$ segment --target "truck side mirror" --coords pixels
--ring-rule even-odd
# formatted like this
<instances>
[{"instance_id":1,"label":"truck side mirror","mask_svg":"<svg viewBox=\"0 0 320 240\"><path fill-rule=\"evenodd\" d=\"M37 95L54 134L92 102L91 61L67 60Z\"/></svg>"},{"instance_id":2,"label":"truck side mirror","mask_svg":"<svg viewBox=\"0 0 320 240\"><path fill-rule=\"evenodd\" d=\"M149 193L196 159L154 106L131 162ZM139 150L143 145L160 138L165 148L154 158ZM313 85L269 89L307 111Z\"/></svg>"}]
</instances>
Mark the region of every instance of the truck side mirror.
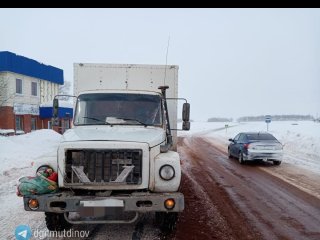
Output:
<instances>
[{"instance_id":1,"label":"truck side mirror","mask_svg":"<svg viewBox=\"0 0 320 240\"><path fill-rule=\"evenodd\" d=\"M190 104L188 103L184 103L183 105L182 118L183 122L188 122L190 119Z\"/></svg>"},{"instance_id":2,"label":"truck side mirror","mask_svg":"<svg viewBox=\"0 0 320 240\"><path fill-rule=\"evenodd\" d=\"M182 129L185 130L190 130L190 122L188 121L184 121L182 125Z\"/></svg>"},{"instance_id":3,"label":"truck side mirror","mask_svg":"<svg viewBox=\"0 0 320 240\"><path fill-rule=\"evenodd\" d=\"M59 101L56 97L53 101L53 118L58 118L58 113L59 105Z\"/></svg>"}]
</instances>

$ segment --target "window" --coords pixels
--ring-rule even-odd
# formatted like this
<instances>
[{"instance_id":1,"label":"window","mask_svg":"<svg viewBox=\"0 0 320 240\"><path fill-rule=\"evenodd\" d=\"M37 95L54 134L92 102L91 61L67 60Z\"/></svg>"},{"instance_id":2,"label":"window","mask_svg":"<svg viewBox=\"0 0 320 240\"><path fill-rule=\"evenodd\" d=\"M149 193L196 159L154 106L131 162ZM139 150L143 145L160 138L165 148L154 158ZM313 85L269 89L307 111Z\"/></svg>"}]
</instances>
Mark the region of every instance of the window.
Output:
<instances>
[{"instance_id":1,"label":"window","mask_svg":"<svg viewBox=\"0 0 320 240\"><path fill-rule=\"evenodd\" d=\"M48 129L52 129L52 122L50 121L48 121Z\"/></svg>"},{"instance_id":2,"label":"window","mask_svg":"<svg viewBox=\"0 0 320 240\"><path fill-rule=\"evenodd\" d=\"M16 93L21 94L22 94L22 80L20 79L16 79Z\"/></svg>"},{"instance_id":3,"label":"window","mask_svg":"<svg viewBox=\"0 0 320 240\"><path fill-rule=\"evenodd\" d=\"M237 141L239 140L240 134L239 134L235 136L234 140Z\"/></svg>"},{"instance_id":4,"label":"window","mask_svg":"<svg viewBox=\"0 0 320 240\"><path fill-rule=\"evenodd\" d=\"M37 119L34 117L32 117L31 120L31 130L36 130L37 129L37 125L36 122L37 124Z\"/></svg>"},{"instance_id":5,"label":"window","mask_svg":"<svg viewBox=\"0 0 320 240\"><path fill-rule=\"evenodd\" d=\"M64 119L64 127L65 129L69 129L70 128L69 119Z\"/></svg>"},{"instance_id":6,"label":"window","mask_svg":"<svg viewBox=\"0 0 320 240\"><path fill-rule=\"evenodd\" d=\"M160 126L162 123L161 104L162 104L160 95L135 94L113 93L96 93L92 94L83 94L79 96L75 116L75 125L96 125L113 124L136 125L143 125Z\"/></svg>"},{"instance_id":7,"label":"window","mask_svg":"<svg viewBox=\"0 0 320 240\"><path fill-rule=\"evenodd\" d=\"M247 134L247 138L250 140L276 140L276 139L273 135L264 133L257 133L253 134Z\"/></svg>"},{"instance_id":8,"label":"window","mask_svg":"<svg viewBox=\"0 0 320 240\"><path fill-rule=\"evenodd\" d=\"M35 82L31 82L31 92L32 96L37 96L37 83Z\"/></svg>"},{"instance_id":9,"label":"window","mask_svg":"<svg viewBox=\"0 0 320 240\"><path fill-rule=\"evenodd\" d=\"M15 121L16 119L16 130L21 130L22 132L23 128L23 117L21 116L16 116Z\"/></svg>"},{"instance_id":10,"label":"window","mask_svg":"<svg viewBox=\"0 0 320 240\"><path fill-rule=\"evenodd\" d=\"M245 134L241 134L239 140L239 142L243 143L246 142L246 135Z\"/></svg>"}]
</instances>

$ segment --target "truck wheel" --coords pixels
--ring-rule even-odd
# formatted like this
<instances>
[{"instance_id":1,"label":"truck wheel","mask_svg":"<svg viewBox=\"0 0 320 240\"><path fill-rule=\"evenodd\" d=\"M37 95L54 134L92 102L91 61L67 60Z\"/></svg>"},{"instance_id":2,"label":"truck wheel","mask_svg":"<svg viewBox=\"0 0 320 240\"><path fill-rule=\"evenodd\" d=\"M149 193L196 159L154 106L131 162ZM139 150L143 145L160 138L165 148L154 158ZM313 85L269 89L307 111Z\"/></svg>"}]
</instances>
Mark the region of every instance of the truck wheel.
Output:
<instances>
[{"instance_id":1,"label":"truck wheel","mask_svg":"<svg viewBox=\"0 0 320 240\"><path fill-rule=\"evenodd\" d=\"M229 147L228 149L228 158L231 159L232 157L231 152Z\"/></svg>"},{"instance_id":2,"label":"truck wheel","mask_svg":"<svg viewBox=\"0 0 320 240\"><path fill-rule=\"evenodd\" d=\"M53 231L58 231L67 230L71 228L72 226L72 224L71 224L65 220L64 215L63 213L57 213L45 212L45 219L48 230Z\"/></svg>"},{"instance_id":3,"label":"truck wheel","mask_svg":"<svg viewBox=\"0 0 320 240\"><path fill-rule=\"evenodd\" d=\"M178 215L178 213L174 212L169 213L163 212L156 212L155 216L156 224L159 227L161 231L165 233L169 233L173 231L175 228Z\"/></svg>"}]
</instances>

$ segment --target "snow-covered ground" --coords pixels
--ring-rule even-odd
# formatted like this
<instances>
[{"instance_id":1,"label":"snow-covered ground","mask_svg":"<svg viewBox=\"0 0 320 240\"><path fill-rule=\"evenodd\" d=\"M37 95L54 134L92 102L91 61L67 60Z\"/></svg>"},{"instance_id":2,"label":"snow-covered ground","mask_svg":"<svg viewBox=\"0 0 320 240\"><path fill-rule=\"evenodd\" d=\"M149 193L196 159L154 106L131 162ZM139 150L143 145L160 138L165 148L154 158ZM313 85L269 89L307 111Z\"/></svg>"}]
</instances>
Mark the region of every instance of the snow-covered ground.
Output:
<instances>
[{"instance_id":1,"label":"snow-covered ground","mask_svg":"<svg viewBox=\"0 0 320 240\"><path fill-rule=\"evenodd\" d=\"M49 161L47 162L55 161L57 148L61 135L51 130L40 130L24 135L6 137L0 136L0 215L0 239L15 239L14 234L15 227L21 224L27 224L33 229L46 229L43 216L43 213L30 212L26 213L23 208L22 198L16 196L16 192L17 180L22 176L29 176L35 174L35 168L30 165L36 166L38 162ZM272 122L269 126L269 132L275 135L284 145L284 150L285 156L283 162L292 166L310 171L320 176L320 123L308 122L287 122ZM179 132L179 136L188 135L199 135L218 140L226 146L228 143L228 138L232 138L238 133L244 131L266 131L266 124L262 122L238 123L223 123L191 122L191 131L187 132ZM225 124L229 126L225 130Z\"/></svg>"},{"instance_id":2,"label":"snow-covered ground","mask_svg":"<svg viewBox=\"0 0 320 240\"><path fill-rule=\"evenodd\" d=\"M51 130L39 130L28 134L23 135L6 137L0 136L0 209L0 239L15 239L14 234L15 228L21 224L29 225L33 229L45 229L43 213L30 212L26 213L23 207L23 199L16 196L17 181L22 176L35 176L35 169L32 165L36 166L37 162L48 161L55 159L58 144L61 138L61 135Z\"/></svg>"}]
</instances>

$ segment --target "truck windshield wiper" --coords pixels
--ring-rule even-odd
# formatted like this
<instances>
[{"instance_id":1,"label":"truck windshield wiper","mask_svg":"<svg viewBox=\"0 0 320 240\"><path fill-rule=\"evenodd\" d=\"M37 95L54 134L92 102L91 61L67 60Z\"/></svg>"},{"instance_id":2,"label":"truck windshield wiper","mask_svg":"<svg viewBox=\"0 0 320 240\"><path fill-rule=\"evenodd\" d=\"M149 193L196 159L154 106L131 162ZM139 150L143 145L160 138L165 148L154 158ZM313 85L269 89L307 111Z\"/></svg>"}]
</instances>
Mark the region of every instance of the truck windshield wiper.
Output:
<instances>
[{"instance_id":1,"label":"truck windshield wiper","mask_svg":"<svg viewBox=\"0 0 320 240\"><path fill-rule=\"evenodd\" d=\"M104 124L111 125L110 123L106 122L104 121L106 120L97 119L99 118L89 117L81 117L83 118L93 120Z\"/></svg>"},{"instance_id":2,"label":"truck windshield wiper","mask_svg":"<svg viewBox=\"0 0 320 240\"><path fill-rule=\"evenodd\" d=\"M120 119L126 121L134 121L146 127L149 125L145 123L140 121L140 120L135 119L131 118L117 118L115 119Z\"/></svg>"}]
</instances>

